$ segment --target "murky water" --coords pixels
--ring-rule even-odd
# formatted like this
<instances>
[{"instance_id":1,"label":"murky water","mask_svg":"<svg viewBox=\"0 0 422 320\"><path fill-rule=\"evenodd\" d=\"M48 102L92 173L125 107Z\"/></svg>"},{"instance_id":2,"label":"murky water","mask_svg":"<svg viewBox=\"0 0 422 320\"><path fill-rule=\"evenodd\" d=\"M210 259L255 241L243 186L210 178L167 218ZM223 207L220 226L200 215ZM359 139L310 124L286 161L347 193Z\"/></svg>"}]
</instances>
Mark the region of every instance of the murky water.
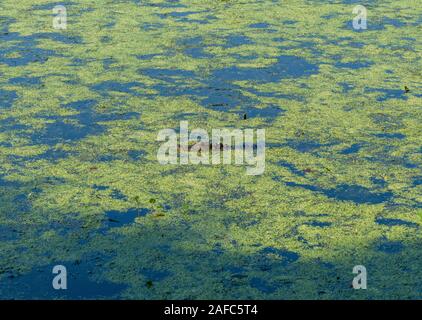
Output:
<instances>
[{"instance_id":1,"label":"murky water","mask_svg":"<svg viewBox=\"0 0 422 320\"><path fill-rule=\"evenodd\" d=\"M422 140L421 7L414 1L367 1L368 30L353 30L353 9L358 1L308 1L302 0L222 1L176 0L63 2L2 0L0 10L0 298L7 299L217 299L308 299L421 298ZM178 129L180 120L188 120L190 128L258 128L266 130L266 167L263 175L247 176L243 167L232 165L159 165L156 156L160 144L156 140L159 131L168 128ZM370 282L367 290L352 290L353 266L366 265ZM65 265L68 273L68 290L53 290L54 265ZM67 10L67 30L53 29L53 6L64 5Z\"/></svg>"}]
</instances>

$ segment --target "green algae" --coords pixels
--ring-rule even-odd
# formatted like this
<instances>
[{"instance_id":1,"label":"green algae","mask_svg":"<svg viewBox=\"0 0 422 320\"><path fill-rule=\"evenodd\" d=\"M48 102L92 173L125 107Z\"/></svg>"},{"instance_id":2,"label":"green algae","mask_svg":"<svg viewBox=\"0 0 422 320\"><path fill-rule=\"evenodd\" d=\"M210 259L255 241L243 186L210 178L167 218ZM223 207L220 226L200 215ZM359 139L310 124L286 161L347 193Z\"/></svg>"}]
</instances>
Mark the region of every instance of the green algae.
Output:
<instances>
[{"instance_id":1,"label":"green algae","mask_svg":"<svg viewBox=\"0 0 422 320\"><path fill-rule=\"evenodd\" d=\"M12 283L35 268L53 264L70 264L77 260L86 261L98 253L106 253L91 278L126 285L120 298L172 299L241 298L345 298L349 299L382 298L395 299L420 298L421 286L421 227L379 225L375 222L378 216L394 218L421 225L422 186L412 183L421 173L421 75L420 8L416 0L388 1L368 7L368 25L383 24L382 16L405 23L357 32L346 26L353 18L351 4L296 0L285 2L263 1L180 1L170 7L166 1L149 1L138 4L130 1L77 1L68 7L68 30L53 30L50 1L38 1L38 9L29 1L5 1L0 5L2 16L14 19L7 23L8 32L20 35L0 44L1 89L17 93L11 107L0 109L0 225L16 231L0 244L0 297L11 295L1 283ZM266 170L263 176L248 177L241 166L161 166L156 159L158 130L178 127L181 119L188 120L190 128L266 128ZM252 76L261 70L271 70L280 57L296 56L317 67L317 71L264 82ZM327 196L322 190L338 189L341 185L365 187L372 194L392 193L390 199L372 203L347 201ZM134 223L117 228L105 229L106 210L126 211L132 208L148 208L153 212L136 218ZM197 95L205 87L210 95L222 88L239 99L232 102L230 113L207 108ZM353 265L365 264L371 280L366 291L350 289ZM262 110L273 105L285 111L268 120L258 116L242 120L244 103ZM43 140L55 124L65 123L76 135ZM43 56L25 61L27 48L18 46L32 37ZM216 71L234 68L249 76L213 80ZM28 76L41 78L41 83L28 86L10 83L8 79ZM403 250L391 254L378 249L380 244L401 242ZM72 109L66 105L93 100L92 122L87 122L86 103ZM298 254L298 260L265 251L268 247ZM159 76L147 70L175 70L175 75ZM230 45L230 36L245 36L247 41ZM279 165L280 160L295 166L303 175ZM363 61L370 62L361 68L338 67ZM145 269L168 275L154 280ZM357 152L341 153L356 143L361 147ZM404 138L381 138L380 134L400 134ZM265 21L267 28L249 27ZM405 93L404 85L412 89L403 96L394 89ZM324 227L312 225L313 221L329 224ZM134 159L129 152L138 152L143 155ZM40 33L52 33L52 37L38 37ZM128 113L137 113L136 117L123 117ZM58 34L69 40L59 42ZM20 62L10 66L7 59ZM312 191L302 185L315 186ZM15 286L17 297L21 287Z\"/></svg>"}]
</instances>

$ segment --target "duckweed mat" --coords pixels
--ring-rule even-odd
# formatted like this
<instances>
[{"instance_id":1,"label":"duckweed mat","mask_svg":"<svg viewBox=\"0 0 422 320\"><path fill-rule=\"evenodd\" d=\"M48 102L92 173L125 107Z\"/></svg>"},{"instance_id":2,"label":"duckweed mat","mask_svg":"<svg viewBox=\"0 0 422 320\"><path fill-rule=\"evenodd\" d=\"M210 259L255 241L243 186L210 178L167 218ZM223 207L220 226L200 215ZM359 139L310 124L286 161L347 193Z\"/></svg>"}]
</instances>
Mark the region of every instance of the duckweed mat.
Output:
<instances>
[{"instance_id":1,"label":"duckweed mat","mask_svg":"<svg viewBox=\"0 0 422 320\"><path fill-rule=\"evenodd\" d=\"M421 42L422 6L419 0L350 1L262 0L83 0L52 2L48 0L1 0L0 5L0 299L422 299L421 223L422 215L422 111ZM243 165L160 165L157 160L157 133L164 128L176 128L185 119L191 128L266 129L266 165L264 175L247 176ZM368 275L367 290L352 289L353 266L365 265ZM52 268L58 264L66 266L68 290L54 290ZM367 30L353 29L353 9L358 3L367 7ZM64 5L68 17L66 30L53 29L54 6Z\"/></svg>"}]
</instances>

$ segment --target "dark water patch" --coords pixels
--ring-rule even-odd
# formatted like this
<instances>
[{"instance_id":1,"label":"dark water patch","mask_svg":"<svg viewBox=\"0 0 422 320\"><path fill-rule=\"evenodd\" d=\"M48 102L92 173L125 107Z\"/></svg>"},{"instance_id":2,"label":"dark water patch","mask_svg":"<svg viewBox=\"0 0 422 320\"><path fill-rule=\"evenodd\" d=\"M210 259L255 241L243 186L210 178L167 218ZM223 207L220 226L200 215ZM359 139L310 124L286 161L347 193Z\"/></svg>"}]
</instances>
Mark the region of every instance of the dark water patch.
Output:
<instances>
[{"instance_id":1,"label":"dark water patch","mask_svg":"<svg viewBox=\"0 0 422 320\"><path fill-rule=\"evenodd\" d=\"M28 194L24 193L22 194L16 195L13 200L14 205L17 211L20 212L28 212L31 210L32 206L31 202L28 198Z\"/></svg>"},{"instance_id":2,"label":"dark water patch","mask_svg":"<svg viewBox=\"0 0 422 320\"><path fill-rule=\"evenodd\" d=\"M106 71L107 70L111 69L111 66L117 62L115 58L109 57L111 58L107 58L103 59L103 67Z\"/></svg>"},{"instance_id":3,"label":"dark water patch","mask_svg":"<svg viewBox=\"0 0 422 320\"><path fill-rule=\"evenodd\" d=\"M272 41L277 42L284 42L288 40L288 39L281 37L276 37L272 39Z\"/></svg>"},{"instance_id":4,"label":"dark water patch","mask_svg":"<svg viewBox=\"0 0 422 320\"><path fill-rule=\"evenodd\" d=\"M241 116L246 115L248 119L249 118L262 118L268 120L266 121L271 121L276 119L279 116L285 112L286 111L282 109L277 106L274 106L270 105L264 108L246 107L242 107L242 112Z\"/></svg>"},{"instance_id":5,"label":"dark water patch","mask_svg":"<svg viewBox=\"0 0 422 320\"><path fill-rule=\"evenodd\" d=\"M8 30L6 31L0 32L0 39L3 43L4 44L9 41L14 41L19 40L20 34L21 33L15 32L9 32ZM3 31L4 30L8 28L9 27L4 27Z\"/></svg>"},{"instance_id":6,"label":"dark water patch","mask_svg":"<svg viewBox=\"0 0 422 320\"><path fill-rule=\"evenodd\" d=\"M231 35L230 35L225 38L226 42L226 44L222 47L227 48L231 48L243 45L249 44L253 44L254 42L248 37L244 35L237 35L233 34Z\"/></svg>"},{"instance_id":7,"label":"dark water patch","mask_svg":"<svg viewBox=\"0 0 422 320\"><path fill-rule=\"evenodd\" d=\"M215 247L210 251L214 254L218 256L219 256L223 255L224 251L224 249L222 247L221 243L217 243L213 246Z\"/></svg>"},{"instance_id":8,"label":"dark water patch","mask_svg":"<svg viewBox=\"0 0 422 320\"><path fill-rule=\"evenodd\" d=\"M355 86L348 83L342 82L341 83L337 83L342 87L342 91L343 93L347 93L349 92L355 88Z\"/></svg>"},{"instance_id":9,"label":"dark water patch","mask_svg":"<svg viewBox=\"0 0 422 320\"><path fill-rule=\"evenodd\" d=\"M317 186L305 184L299 184L292 182L286 182L287 186L295 187L299 187L315 192L319 192L330 198L333 198L340 201L351 201L362 204L364 203L375 204L387 202L392 199L393 195L394 194L390 192L380 193L371 192L371 190L365 187L357 185L351 185L343 184L339 185L335 188L329 189L325 189Z\"/></svg>"},{"instance_id":10,"label":"dark water patch","mask_svg":"<svg viewBox=\"0 0 422 320\"><path fill-rule=\"evenodd\" d=\"M4 180L3 176L1 174L0 176L0 186L3 187L9 187L18 188L22 186L22 184L18 181L14 181Z\"/></svg>"},{"instance_id":11,"label":"dark water patch","mask_svg":"<svg viewBox=\"0 0 422 320\"><path fill-rule=\"evenodd\" d=\"M244 267L234 266L229 266L225 268L227 269L226 270L230 272L230 273L237 274L241 274L245 272L246 271Z\"/></svg>"},{"instance_id":12,"label":"dark water patch","mask_svg":"<svg viewBox=\"0 0 422 320\"><path fill-rule=\"evenodd\" d=\"M114 210L108 211L105 214L107 218L107 227L109 228L113 228L120 227L134 223L135 219L135 218L147 215L150 211L149 209L143 208L140 209L136 208L132 208L126 211L118 211Z\"/></svg>"},{"instance_id":13,"label":"dark water patch","mask_svg":"<svg viewBox=\"0 0 422 320\"><path fill-rule=\"evenodd\" d=\"M140 28L145 31L150 31L159 30L163 28L164 26L164 24L158 23L151 23L145 22L141 24Z\"/></svg>"},{"instance_id":14,"label":"dark water patch","mask_svg":"<svg viewBox=\"0 0 422 320\"><path fill-rule=\"evenodd\" d=\"M253 100L246 97L242 94L240 90L233 88L228 89L223 87L214 87L210 88L207 88L201 92L198 92L198 95L203 97L200 104L206 108L214 110L214 111L227 112L238 107L243 107L242 112L246 107L246 109L259 102L253 99Z\"/></svg>"},{"instance_id":15,"label":"dark water patch","mask_svg":"<svg viewBox=\"0 0 422 320\"><path fill-rule=\"evenodd\" d=\"M11 24L16 22L16 19L8 16L0 16L0 32L2 35L4 34L8 35L7 34L11 32L9 32L9 28Z\"/></svg>"},{"instance_id":16,"label":"dark water patch","mask_svg":"<svg viewBox=\"0 0 422 320\"><path fill-rule=\"evenodd\" d=\"M144 69L140 69L139 72L144 75L163 81L172 83L179 80L180 81L186 81L190 79L196 79L197 77L195 73L195 72L187 70L181 69L168 69L150 68L146 68Z\"/></svg>"},{"instance_id":17,"label":"dark water patch","mask_svg":"<svg viewBox=\"0 0 422 320\"><path fill-rule=\"evenodd\" d=\"M269 148L281 148L286 147L286 144L284 143L273 142L269 142L267 143L266 141L266 147Z\"/></svg>"},{"instance_id":18,"label":"dark water patch","mask_svg":"<svg viewBox=\"0 0 422 320\"><path fill-rule=\"evenodd\" d=\"M391 218L377 217L375 221L377 224L389 226L404 226L408 227L419 228L419 225L415 223L407 221L401 219Z\"/></svg>"},{"instance_id":19,"label":"dark water patch","mask_svg":"<svg viewBox=\"0 0 422 320\"><path fill-rule=\"evenodd\" d=\"M384 16L382 19L382 23L384 26L387 25L391 25L397 28L403 27L407 25L406 23L398 19L386 17Z\"/></svg>"},{"instance_id":20,"label":"dark water patch","mask_svg":"<svg viewBox=\"0 0 422 320\"><path fill-rule=\"evenodd\" d=\"M146 152L141 150L129 150L128 153L128 155L132 160L137 161L143 158L146 154Z\"/></svg>"},{"instance_id":21,"label":"dark water patch","mask_svg":"<svg viewBox=\"0 0 422 320\"><path fill-rule=\"evenodd\" d=\"M140 272L146 279L153 282L153 283L156 282L163 280L168 277L172 275L172 273L168 271L164 270L165 271L160 270L148 269L142 269Z\"/></svg>"},{"instance_id":22,"label":"dark water patch","mask_svg":"<svg viewBox=\"0 0 422 320\"><path fill-rule=\"evenodd\" d=\"M282 160L277 162L277 165L287 168L289 171L296 175L303 176L306 174L301 170L297 169L296 166L286 161Z\"/></svg>"},{"instance_id":23,"label":"dark water patch","mask_svg":"<svg viewBox=\"0 0 422 320\"><path fill-rule=\"evenodd\" d=\"M213 57L213 55L204 51L203 47L190 47L184 50L184 54L193 58L198 59L208 59Z\"/></svg>"},{"instance_id":24,"label":"dark water patch","mask_svg":"<svg viewBox=\"0 0 422 320\"><path fill-rule=\"evenodd\" d=\"M402 121L400 117L390 115L382 113L374 113L376 114L372 114L368 117L370 117L374 123L380 124L384 127L391 129L395 128L396 129L402 128L404 127L402 123Z\"/></svg>"},{"instance_id":25,"label":"dark water patch","mask_svg":"<svg viewBox=\"0 0 422 320\"><path fill-rule=\"evenodd\" d=\"M184 54L193 58L201 59L205 59L213 57L214 56L210 54L205 52L204 49L205 45L203 43L203 38L200 36L195 36L197 37L179 39L176 43L177 46L183 48L183 50Z\"/></svg>"},{"instance_id":26,"label":"dark water patch","mask_svg":"<svg viewBox=\"0 0 422 320\"><path fill-rule=\"evenodd\" d=\"M376 250L380 251L385 253L392 254L400 253L404 248L404 244L398 241L390 241L382 240L375 246Z\"/></svg>"},{"instance_id":27,"label":"dark water patch","mask_svg":"<svg viewBox=\"0 0 422 320\"><path fill-rule=\"evenodd\" d=\"M248 25L249 29L250 28L265 29L270 27L270 24L266 23L256 23Z\"/></svg>"},{"instance_id":28,"label":"dark water patch","mask_svg":"<svg viewBox=\"0 0 422 320\"><path fill-rule=\"evenodd\" d=\"M311 222L306 222L305 225L308 225L314 227L325 228L330 226L333 224L330 222L314 221L309 221Z\"/></svg>"},{"instance_id":29,"label":"dark water patch","mask_svg":"<svg viewBox=\"0 0 422 320\"><path fill-rule=\"evenodd\" d=\"M385 152L380 152L374 156L369 157L369 156L364 158L365 160L378 163L381 163L385 165L396 166L402 166L406 168L413 169L420 167L417 164L410 162L408 158L406 157L401 157L393 156L389 155L390 151L388 148L384 148Z\"/></svg>"},{"instance_id":30,"label":"dark water patch","mask_svg":"<svg viewBox=\"0 0 422 320\"><path fill-rule=\"evenodd\" d=\"M295 20L283 20L282 23L284 25L293 25L299 22Z\"/></svg>"},{"instance_id":31,"label":"dark water patch","mask_svg":"<svg viewBox=\"0 0 422 320\"><path fill-rule=\"evenodd\" d=\"M231 285L234 278L235 279L244 279L248 277L248 276L244 267L234 266L229 266L225 268L226 271L230 273L230 280L226 281L228 282L227 285Z\"/></svg>"},{"instance_id":32,"label":"dark water patch","mask_svg":"<svg viewBox=\"0 0 422 320\"><path fill-rule=\"evenodd\" d=\"M260 278L255 277L250 280L250 285L251 287L259 290L264 293L273 293L277 290L277 286L276 286L261 278Z\"/></svg>"},{"instance_id":33,"label":"dark water patch","mask_svg":"<svg viewBox=\"0 0 422 320\"><path fill-rule=\"evenodd\" d=\"M10 225L0 224L0 241L14 241L19 239L19 234L17 228L14 228L16 227Z\"/></svg>"},{"instance_id":34,"label":"dark water patch","mask_svg":"<svg viewBox=\"0 0 422 320\"><path fill-rule=\"evenodd\" d=\"M206 19L200 19L182 18L177 20L180 22L196 24L208 24L212 22L212 20L216 20L218 18L211 16L207 16Z\"/></svg>"},{"instance_id":35,"label":"dark water patch","mask_svg":"<svg viewBox=\"0 0 422 320\"><path fill-rule=\"evenodd\" d=\"M365 92L379 92L384 94L384 95L377 98L377 101L381 102L385 101L389 99L394 99L407 100L408 98L404 90L396 89L373 88L372 88L368 89L365 89Z\"/></svg>"},{"instance_id":36,"label":"dark water patch","mask_svg":"<svg viewBox=\"0 0 422 320\"><path fill-rule=\"evenodd\" d=\"M277 82L283 78L304 76L317 72L318 68L308 63L304 59L292 56L282 56L278 58L278 62L270 66L261 68L241 68L233 66L215 70L211 73L210 77L205 84L207 86L200 92L196 92L197 96L204 96L200 104L206 108L210 108L214 110L227 112L240 107L241 111L247 113L248 109L252 108L260 102L243 94L240 88L232 83L236 81L250 81L258 83ZM272 113L275 109L272 110L270 106L265 113Z\"/></svg>"},{"instance_id":37,"label":"dark water patch","mask_svg":"<svg viewBox=\"0 0 422 320\"><path fill-rule=\"evenodd\" d=\"M76 44L83 44L83 40L81 37L68 35L64 33L55 32L51 32L47 33L36 33L30 36L37 40L40 39L46 39L51 40L62 43L75 45Z\"/></svg>"},{"instance_id":38,"label":"dark water patch","mask_svg":"<svg viewBox=\"0 0 422 320\"><path fill-rule=\"evenodd\" d=\"M82 6L78 3L70 1L65 1L61 2L55 2L38 5L34 5L32 6L32 10L39 10L46 11L53 17L57 15L53 12L54 7L59 6L63 6L66 8L68 15L68 21L75 17L81 17L83 13L87 13L92 12L96 9L94 7L86 6ZM70 12L73 14L69 15L69 13Z\"/></svg>"},{"instance_id":39,"label":"dark water patch","mask_svg":"<svg viewBox=\"0 0 422 320\"><path fill-rule=\"evenodd\" d=\"M160 56L160 54L145 54L143 55L136 55L136 58L140 60L150 60L154 58L155 57Z\"/></svg>"},{"instance_id":40,"label":"dark water patch","mask_svg":"<svg viewBox=\"0 0 422 320\"><path fill-rule=\"evenodd\" d=\"M110 16L112 17L108 17L108 19L112 19L112 21L110 21L104 24L103 27L108 29L112 29L116 24L116 20L114 20L114 17Z\"/></svg>"},{"instance_id":41,"label":"dark water patch","mask_svg":"<svg viewBox=\"0 0 422 320\"><path fill-rule=\"evenodd\" d=\"M325 14L320 17L327 20L328 20L339 17L341 15L338 13L328 13L330 14Z\"/></svg>"},{"instance_id":42,"label":"dark water patch","mask_svg":"<svg viewBox=\"0 0 422 320\"><path fill-rule=\"evenodd\" d=\"M5 32L0 35L0 39L5 45L0 48L0 64L5 64L12 67L17 66L22 66L37 62L44 64L50 56L57 56L56 52L52 50L37 48L38 43L41 38L36 34L25 36L21 36L20 33L14 32L13 33ZM7 25L4 29L8 29Z\"/></svg>"},{"instance_id":43,"label":"dark water patch","mask_svg":"<svg viewBox=\"0 0 422 320\"><path fill-rule=\"evenodd\" d=\"M89 135L95 135L102 134L105 130L104 126L96 123L99 122L105 122L119 120L127 120L139 117L139 114L135 112L130 112L122 113L114 112L102 113L96 112L95 107L98 103L98 100L89 99L85 100L80 100L63 105L64 108L70 108L80 112L75 115L69 116L66 118L77 120L80 127L79 130L79 136L74 136L73 140L78 140L83 138Z\"/></svg>"},{"instance_id":44,"label":"dark water patch","mask_svg":"<svg viewBox=\"0 0 422 320\"><path fill-rule=\"evenodd\" d=\"M343 68L354 69L367 68L374 64L373 63L368 61L357 61L353 62L344 62L346 63L338 62L333 65L337 68Z\"/></svg>"},{"instance_id":45,"label":"dark water patch","mask_svg":"<svg viewBox=\"0 0 422 320\"><path fill-rule=\"evenodd\" d=\"M114 189L111 194L111 196L113 199L126 201L128 200L126 195L121 192L120 190L116 189Z\"/></svg>"},{"instance_id":46,"label":"dark water patch","mask_svg":"<svg viewBox=\"0 0 422 320\"><path fill-rule=\"evenodd\" d=\"M95 299L119 297L120 293L126 288L126 285L119 284L106 281L99 282L92 279L92 275L98 272L96 265L99 260L79 262L81 261L71 262L68 261L60 263L67 268L67 290L55 290L52 285L52 279L57 275L52 273L54 265L50 265L37 268L34 268L31 272L24 275L12 275L2 280L2 285L0 288L0 296L4 299L63 299L67 300L82 299Z\"/></svg>"},{"instance_id":47,"label":"dark water patch","mask_svg":"<svg viewBox=\"0 0 422 320\"><path fill-rule=\"evenodd\" d=\"M30 136L33 143L38 144L55 145L58 143L68 141L75 141L80 140L90 135L95 135L103 132L104 131L102 127L98 125L94 124L86 125L81 125L83 126L63 122L63 120L56 120L53 122L47 124L44 130L34 133Z\"/></svg>"},{"instance_id":48,"label":"dark water patch","mask_svg":"<svg viewBox=\"0 0 422 320\"><path fill-rule=\"evenodd\" d=\"M206 19L207 23L211 22L212 21L218 20L218 19L215 15L209 14L204 17Z\"/></svg>"},{"instance_id":49,"label":"dark water patch","mask_svg":"<svg viewBox=\"0 0 422 320\"><path fill-rule=\"evenodd\" d=\"M287 146L296 150L303 153L310 153L315 151L318 149L325 147L329 147L335 145L335 143L331 143L323 144L315 141L307 140L297 140L289 139L287 142Z\"/></svg>"},{"instance_id":50,"label":"dark water patch","mask_svg":"<svg viewBox=\"0 0 422 320\"><path fill-rule=\"evenodd\" d=\"M100 38L100 42L106 44L108 44L112 42L113 40L114 39L110 36L103 36Z\"/></svg>"},{"instance_id":51,"label":"dark water patch","mask_svg":"<svg viewBox=\"0 0 422 320\"><path fill-rule=\"evenodd\" d=\"M10 142L0 141L0 146L3 147L10 148L14 146L10 143Z\"/></svg>"},{"instance_id":52,"label":"dark water patch","mask_svg":"<svg viewBox=\"0 0 422 320\"><path fill-rule=\"evenodd\" d=\"M0 109L3 108L10 108L18 97L17 93L14 91L12 91L0 89Z\"/></svg>"},{"instance_id":53,"label":"dark water patch","mask_svg":"<svg viewBox=\"0 0 422 320\"><path fill-rule=\"evenodd\" d=\"M378 133L380 134L375 134L376 137L386 139L397 139L401 140L407 137L406 136L406 135L399 133Z\"/></svg>"},{"instance_id":54,"label":"dark water patch","mask_svg":"<svg viewBox=\"0 0 422 320\"><path fill-rule=\"evenodd\" d=\"M158 85L154 85L152 89L159 91L161 96L173 96L188 95L199 102L202 106L216 111L229 112L234 112L236 108L238 113L240 108L242 108L240 111L246 112L249 107L251 108L259 102L244 96L238 87L227 83L220 83L209 80L209 82L199 85L189 85L188 83L192 80L198 81L194 73L186 70L179 72L176 70L151 70L147 69L140 72L146 73L150 76L166 82Z\"/></svg>"},{"instance_id":55,"label":"dark water patch","mask_svg":"<svg viewBox=\"0 0 422 320\"><path fill-rule=\"evenodd\" d=\"M416 40L416 38L410 37L403 37L400 39L407 41L415 42Z\"/></svg>"},{"instance_id":56,"label":"dark water patch","mask_svg":"<svg viewBox=\"0 0 422 320\"><path fill-rule=\"evenodd\" d=\"M337 186L337 188L325 190L324 194L329 197L334 198L338 200L348 201L352 201L358 203L369 203L374 204L386 202L390 200L393 195L391 192L379 193L371 193L369 189L358 185L349 185L344 184Z\"/></svg>"},{"instance_id":57,"label":"dark water patch","mask_svg":"<svg viewBox=\"0 0 422 320\"><path fill-rule=\"evenodd\" d=\"M16 46L14 47L4 49L0 49L0 63L5 64L11 67L29 65L27 64L38 62L42 64L46 62L50 56L56 55L53 50L47 50L34 47L30 49L24 49ZM9 54L17 54L19 55L16 57L10 57Z\"/></svg>"},{"instance_id":58,"label":"dark water patch","mask_svg":"<svg viewBox=\"0 0 422 320\"><path fill-rule=\"evenodd\" d=\"M422 185L422 177L415 177L413 180L413 186L417 186Z\"/></svg>"},{"instance_id":59,"label":"dark water patch","mask_svg":"<svg viewBox=\"0 0 422 320\"><path fill-rule=\"evenodd\" d=\"M125 69L125 66L121 64L119 64L118 60L117 60L113 58L107 58L103 60L103 67L105 70L122 71Z\"/></svg>"},{"instance_id":60,"label":"dark water patch","mask_svg":"<svg viewBox=\"0 0 422 320\"><path fill-rule=\"evenodd\" d=\"M375 177L371 177L370 180L371 182L379 187L383 188L387 186L387 182L384 179Z\"/></svg>"},{"instance_id":61,"label":"dark water patch","mask_svg":"<svg viewBox=\"0 0 422 320\"><path fill-rule=\"evenodd\" d=\"M32 77L28 76L26 77L17 77L9 79L9 81L8 82L13 85L28 86L32 86L39 85L43 82L41 82L41 77ZM1 96L1 92L0 94Z\"/></svg>"},{"instance_id":62,"label":"dark water patch","mask_svg":"<svg viewBox=\"0 0 422 320\"><path fill-rule=\"evenodd\" d=\"M75 5L77 5L77 3L70 1L64 1L62 2L52 2L44 4L32 5L32 10L48 10L52 11L52 9L56 6L60 6L71 7Z\"/></svg>"},{"instance_id":63,"label":"dark water patch","mask_svg":"<svg viewBox=\"0 0 422 320\"><path fill-rule=\"evenodd\" d=\"M89 60L78 58L72 58L71 61L71 63L67 65L70 66L78 67L85 66L88 64Z\"/></svg>"},{"instance_id":64,"label":"dark water patch","mask_svg":"<svg viewBox=\"0 0 422 320\"><path fill-rule=\"evenodd\" d=\"M366 44L362 42L357 42L351 41L347 44L351 47L354 48L362 48L366 46Z\"/></svg>"},{"instance_id":65,"label":"dark water patch","mask_svg":"<svg viewBox=\"0 0 422 320\"><path fill-rule=\"evenodd\" d=\"M94 184L92 187L94 189L98 191L103 191L109 189L109 186L105 186L99 185Z\"/></svg>"},{"instance_id":66,"label":"dark water patch","mask_svg":"<svg viewBox=\"0 0 422 320\"><path fill-rule=\"evenodd\" d=\"M277 114L278 115L282 110L271 105L261 109L255 107L260 101L244 95L241 87L233 84L236 81L247 80L257 82L268 82L279 81L281 78L307 75L318 71L318 67L310 64L304 59L292 56L280 56L277 63L270 66L262 68L239 68L235 66L214 70L207 78L201 79L192 71L180 69L154 69L148 68L139 70L140 73L164 82L151 87L159 92L161 96L173 96L188 95L199 101L202 106L216 111L227 112L242 112L247 114L249 109L252 115L267 117ZM201 37L196 40L200 41Z\"/></svg>"},{"instance_id":67,"label":"dark water patch","mask_svg":"<svg viewBox=\"0 0 422 320\"><path fill-rule=\"evenodd\" d=\"M63 105L64 108L71 108L80 111L91 109L97 104L97 100L91 99L87 99L85 100L80 100L68 103Z\"/></svg>"},{"instance_id":68,"label":"dark water patch","mask_svg":"<svg viewBox=\"0 0 422 320\"><path fill-rule=\"evenodd\" d=\"M337 37L339 38L331 39L325 38L327 42L328 43L336 46L343 47L348 46L352 48L362 48L367 45L365 44L367 43L352 41L355 39L352 37ZM370 61L366 61L360 62L362 61L351 62L353 63L359 63L357 64L364 63L369 65L367 66L374 64ZM343 58L340 56L335 55L337 57L333 60L340 60Z\"/></svg>"},{"instance_id":69,"label":"dark water patch","mask_svg":"<svg viewBox=\"0 0 422 320\"><path fill-rule=\"evenodd\" d=\"M339 153L343 154L347 154L345 155L357 153L363 146L363 144L361 143L356 143L354 144L353 144L349 147L344 149Z\"/></svg>"},{"instance_id":70,"label":"dark water patch","mask_svg":"<svg viewBox=\"0 0 422 320\"><path fill-rule=\"evenodd\" d=\"M50 221L42 228L43 232L53 230L58 234L64 237L73 236L80 236L83 231L84 222L80 218L77 214L68 214L59 220Z\"/></svg>"},{"instance_id":71,"label":"dark water patch","mask_svg":"<svg viewBox=\"0 0 422 320\"><path fill-rule=\"evenodd\" d=\"M296 211L292 213L296 217L316 217L318 218L323 217L327 217L332 216L332 213L328 214L329 213L320 213L310 212L310 213L303 211Z\"/></svg>"},{"instance_id":72,"label":"dark water patch","mask_svg":"<svg viewBox=\"0 0 422 320\"><path fill-rule=\"evenodd\" d=\"M293 78L315 74L318 72L318 66L310 63L307 60L300 57L292 56L279 56L276 63L266 67L258 68L246 68L234 66L218 69L213 72L212 77L221 81L252 81L260 83L277 82L285 78Z\"/></svg>"}]
</instances>

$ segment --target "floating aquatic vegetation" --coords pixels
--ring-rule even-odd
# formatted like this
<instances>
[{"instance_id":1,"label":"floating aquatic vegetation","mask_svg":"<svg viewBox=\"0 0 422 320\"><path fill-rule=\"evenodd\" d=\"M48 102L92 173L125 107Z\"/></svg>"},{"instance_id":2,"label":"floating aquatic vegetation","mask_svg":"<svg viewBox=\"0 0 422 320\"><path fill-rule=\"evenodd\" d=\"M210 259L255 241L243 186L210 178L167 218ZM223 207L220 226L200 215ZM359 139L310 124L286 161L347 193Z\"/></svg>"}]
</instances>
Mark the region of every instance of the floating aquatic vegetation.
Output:
<instances>
[{"instance_id":1,"label":"floating aquatic vegetation","mask_svg":"<svg viewBox=\"0 0 422 320\"><path fill-rule=\"evenodd\" d=\"M420 42L421 9L411 1L370 1L367 31L352 29L354 1L281 1L173 1L169 0L64 2L2 0L1 5L0 32L0 298L76 299L81 298L172 299L331 299L421 298L421 253L422 194ZM175 127L182 119L199 128L266 128L266 170L262 176L248 177L239 166L162 166L156 161L158 130ZM59 263L69 268L69 289L64 295L51 289L51 268ZM353 266L361 264L370 270L371 286L359 292L350 289ZM52 7L59 4L68 7L67 30L52 29Z\"/></svg>"}]
</instances>

